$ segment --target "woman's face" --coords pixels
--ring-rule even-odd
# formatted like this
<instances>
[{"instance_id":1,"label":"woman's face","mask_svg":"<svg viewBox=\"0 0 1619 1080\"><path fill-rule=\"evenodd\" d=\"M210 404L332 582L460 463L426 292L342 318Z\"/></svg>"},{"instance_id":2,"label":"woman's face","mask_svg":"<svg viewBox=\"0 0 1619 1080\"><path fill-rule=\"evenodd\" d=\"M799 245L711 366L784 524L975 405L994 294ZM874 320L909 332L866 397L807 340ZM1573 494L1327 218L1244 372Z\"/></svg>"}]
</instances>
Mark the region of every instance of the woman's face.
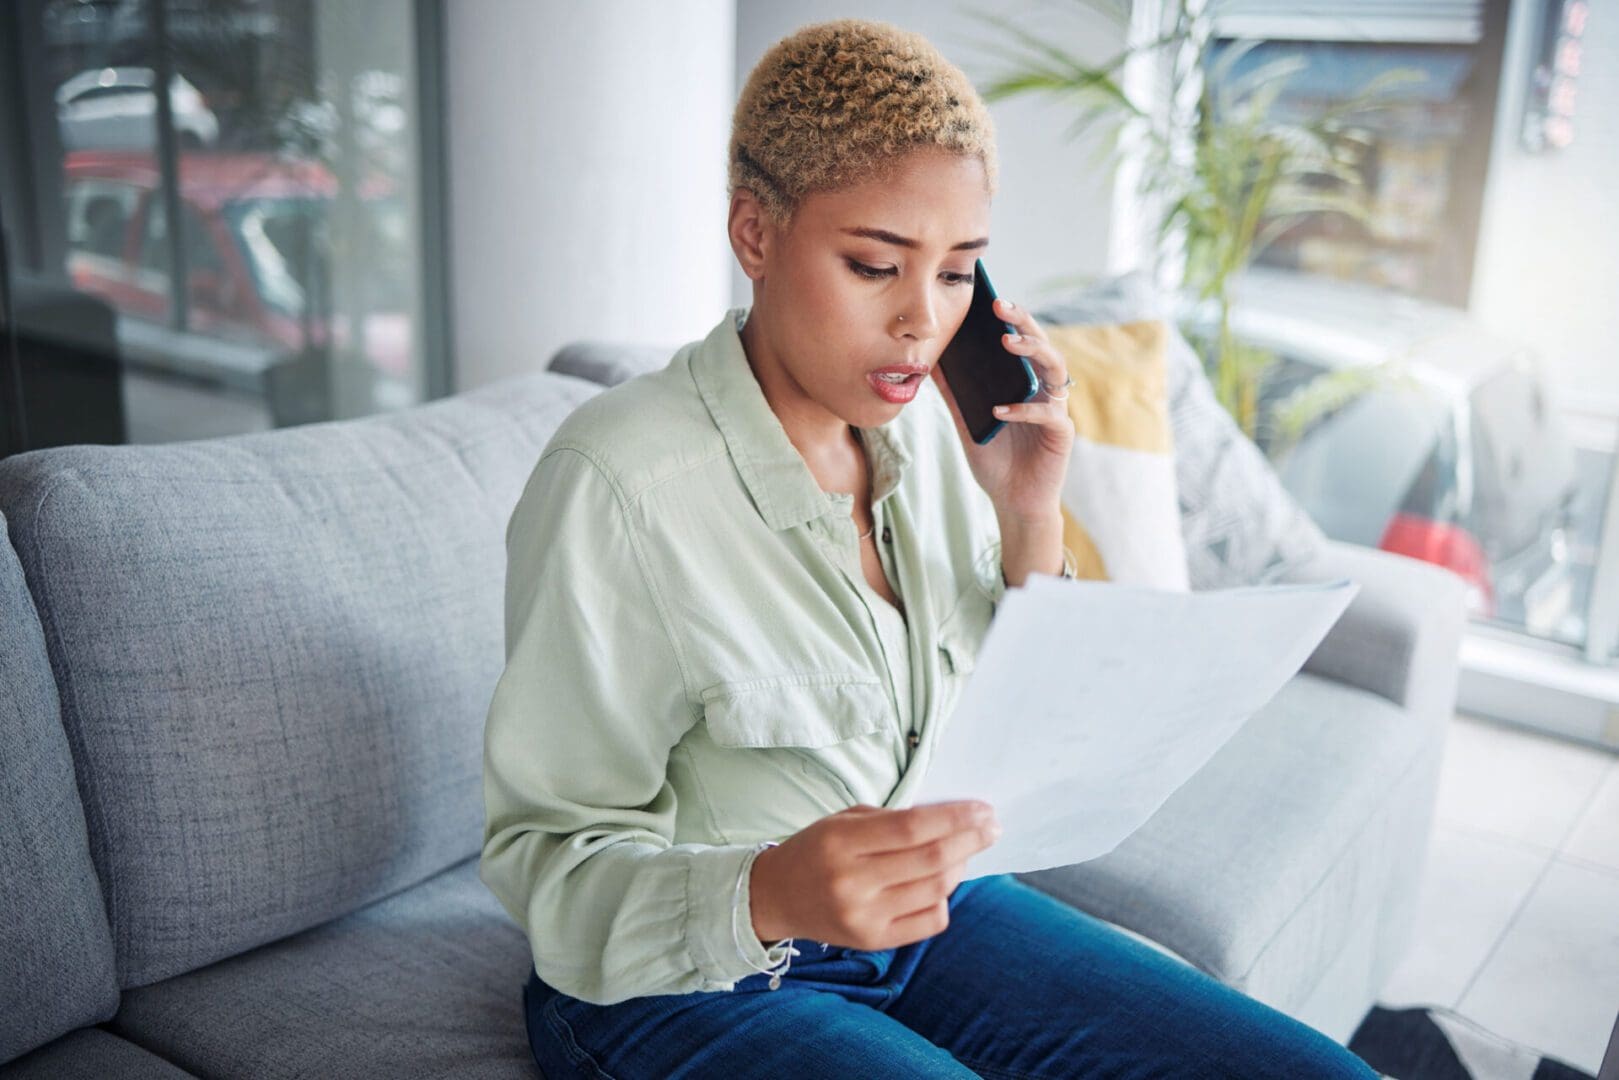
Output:
<instances>
[{"instance_id":1,"label":"woman's face","mask_svg":"<svg viewBox=\"0 0 1619 1080\"><path fill-rule=\"evenodd\" d=\"M806 196L787 231L759 219L756 248L738 243L733 222L733 245L754 283L754 302L743 338L754 328L748 354L773 406L814 423L818 408L855 427L876 427L895 417L916 392L966 316L973 290L974 263L988 244L990 205L984 168L976 157L923 148L898 159L890 176L853 187ZM919 366L903 385L891 386L877 379L877 370L907 364Z\"/></svg>"}]
</instances>

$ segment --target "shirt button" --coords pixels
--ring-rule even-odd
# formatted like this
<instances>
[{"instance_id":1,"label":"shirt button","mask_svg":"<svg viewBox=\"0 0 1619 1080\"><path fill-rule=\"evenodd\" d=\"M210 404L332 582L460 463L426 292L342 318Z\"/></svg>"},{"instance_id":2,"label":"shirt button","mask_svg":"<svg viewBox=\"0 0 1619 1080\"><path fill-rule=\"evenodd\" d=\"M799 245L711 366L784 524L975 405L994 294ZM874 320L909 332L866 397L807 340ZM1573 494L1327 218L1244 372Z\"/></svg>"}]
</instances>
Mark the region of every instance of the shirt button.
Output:
<instances>
[{"instance_id":1,"label":"shirt button","mask_svg":"<svg viewBox=\"0 0 1619 1080\"><path fill-rule=\"evenodd\" d=\"M881 538L883 543L887 544L892 542L891 528L885 525L881 533Z\"/></svg>"},{"instance_id":2,"label":"shirt button","mask_svg":"<svg viewBox=\"0 0 1619 1080\"><path fill-rule=\"evenodd\" d=\"M908 744L914 750L919 744L919 735L913 728L908 734L907 738Z\"/></svg>"}]
</instances>

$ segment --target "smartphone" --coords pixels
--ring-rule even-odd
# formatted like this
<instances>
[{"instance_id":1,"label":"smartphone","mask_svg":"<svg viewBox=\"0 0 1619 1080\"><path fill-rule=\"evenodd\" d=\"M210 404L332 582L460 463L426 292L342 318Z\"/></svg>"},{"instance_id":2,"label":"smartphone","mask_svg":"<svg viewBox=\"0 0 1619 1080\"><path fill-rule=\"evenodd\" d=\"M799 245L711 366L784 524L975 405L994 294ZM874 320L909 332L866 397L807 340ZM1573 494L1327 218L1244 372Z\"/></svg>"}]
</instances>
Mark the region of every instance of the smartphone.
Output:
<instances>
[{"instance_id":1,"label":"smartphone","mask_svg":"<svg viewBox=\"0 0 1619 1080\"><path fill-rule=\"evenodd\" d=\"M1001 340L1003 334L1017 332L1016 327L1001 320L994 312L993 303L997 297L981 258L975 262L973 296L965 319L938 361L970 435L980 445L988 443L1005 424L991 412L996 405L1026 403L1039 393L1038 377L1028 359L1007 350Z\"/></svg>"}]
</instances>

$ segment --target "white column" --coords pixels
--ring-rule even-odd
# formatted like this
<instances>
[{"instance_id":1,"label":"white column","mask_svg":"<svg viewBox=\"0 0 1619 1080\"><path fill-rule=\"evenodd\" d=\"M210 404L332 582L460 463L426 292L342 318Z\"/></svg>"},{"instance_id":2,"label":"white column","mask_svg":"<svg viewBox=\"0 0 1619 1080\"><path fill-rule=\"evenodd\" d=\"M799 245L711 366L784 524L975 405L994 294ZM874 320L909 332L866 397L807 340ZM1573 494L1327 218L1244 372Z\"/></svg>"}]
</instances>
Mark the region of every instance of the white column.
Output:
<instances>
[{"instance_id":1,"label":"white column","mask_svg":"<svg viewBox=\"0 0 1619 1080\"><path fill-rule=\"evenodd\" d=\"M535 3L530 0L479 0L445 5L450 284L456 390L466 390L506 375L542 370L559 346L582 337L677 345L705 334L730 305L725 156L734 97L735 8L732 0L593 0L589 3Z\"/></svg>"}]
</instances>

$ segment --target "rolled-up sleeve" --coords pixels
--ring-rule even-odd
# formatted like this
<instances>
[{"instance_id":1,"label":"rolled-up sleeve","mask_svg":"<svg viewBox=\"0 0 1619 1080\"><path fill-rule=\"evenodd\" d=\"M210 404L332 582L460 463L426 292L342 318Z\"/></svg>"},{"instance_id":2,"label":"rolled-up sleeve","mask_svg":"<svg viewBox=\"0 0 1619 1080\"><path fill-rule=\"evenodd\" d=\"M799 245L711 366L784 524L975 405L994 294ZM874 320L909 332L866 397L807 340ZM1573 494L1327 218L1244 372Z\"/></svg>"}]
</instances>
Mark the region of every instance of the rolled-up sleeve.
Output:
<instances>
[{"instance_id":1,"label":"rolled-up sleeve","mask_svg":"<svg viewBox=\"0 0 1619 1080\"><path fill-rule=\"evenodd\" d=\"M495 689L485 725L483 768L486 819L478 874L528 936L536 970L547 983L570 996L601 1005L646 995L730 989L735 980L786 959L786 945L764 946L752 932L746 880L734 928L732 895L750 846L673 843L676 799L666 773L670 751L700 718L683 676L681 658L617 485L588 450L556 446L543 453L520 496L506 529L505 667Z\"/></svg>"}]
</instances>

